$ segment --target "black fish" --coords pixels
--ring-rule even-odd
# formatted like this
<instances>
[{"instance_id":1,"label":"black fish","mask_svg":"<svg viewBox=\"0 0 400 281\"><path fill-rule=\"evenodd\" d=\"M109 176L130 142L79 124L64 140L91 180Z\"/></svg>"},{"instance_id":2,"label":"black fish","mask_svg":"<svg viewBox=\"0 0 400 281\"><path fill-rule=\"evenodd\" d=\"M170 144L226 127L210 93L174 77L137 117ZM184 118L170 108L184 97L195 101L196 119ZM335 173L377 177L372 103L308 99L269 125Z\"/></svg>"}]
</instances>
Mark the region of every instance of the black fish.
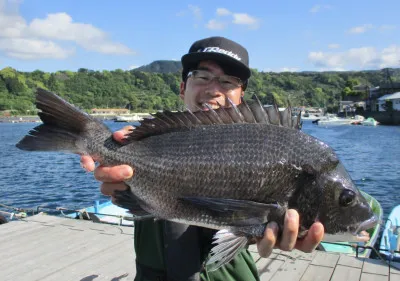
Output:
<instances>
[{"instance_id":1,"label":"black fish","mask_svg":"<svg viewBox=\"0 0 400 281\"><path fill-rule=\"evenodd\" d=\"M101 122L77 109L53 93L39 88L37 92L36 103L43 124L35 128L17 144L18 148L30 151L65 151L82 154L95 155L103 165L127 164L135 167L135 176L126 182L131 192L122 192L118 195L121 206L163 219L221 230L215 236L216 245L212 250L213 255L208 261L215 269L229 261L255 237L262 237L268 221L275 221L282 227L285 212L289 207L298 210L301 220L301 233L306 230L316 221L320 221L328 234L347 232L355 234L376 224L377 220L368 204L357 188L331 148L319 140L299 131L300 119L293 119L290 108L280 113L275 106L265 110L258 100L247 104L243 99L241 105L195 112L159 112L151 119L146 119L120 144L113 140L111 131Z\"/></svg>"}]
</instances>

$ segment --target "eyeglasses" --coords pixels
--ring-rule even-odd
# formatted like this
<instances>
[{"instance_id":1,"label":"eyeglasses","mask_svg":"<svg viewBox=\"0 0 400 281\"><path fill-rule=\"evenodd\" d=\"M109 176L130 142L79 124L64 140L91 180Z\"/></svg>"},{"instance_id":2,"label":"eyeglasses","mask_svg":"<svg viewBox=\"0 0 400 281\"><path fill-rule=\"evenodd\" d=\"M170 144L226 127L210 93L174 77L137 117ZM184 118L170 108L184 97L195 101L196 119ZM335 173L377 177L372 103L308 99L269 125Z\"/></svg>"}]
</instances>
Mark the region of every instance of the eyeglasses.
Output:
<instances>
[{"instance_id":1,"label":"eyeglasses","mask_svg":"<svg viewBox=\"0 0 400 281\"><path fill-rule=\"evenodd\" d=\"M197 85L207 85L211 83L214 79L217 79L222 88L226 89L227 90L232 90L237 88L243 85L243 83L241 79L237 77L226 75L217 76L208 71L204 70L193 70L188 73L187 78L192 78L194 83Z\"/></svg>"}]
</instances>

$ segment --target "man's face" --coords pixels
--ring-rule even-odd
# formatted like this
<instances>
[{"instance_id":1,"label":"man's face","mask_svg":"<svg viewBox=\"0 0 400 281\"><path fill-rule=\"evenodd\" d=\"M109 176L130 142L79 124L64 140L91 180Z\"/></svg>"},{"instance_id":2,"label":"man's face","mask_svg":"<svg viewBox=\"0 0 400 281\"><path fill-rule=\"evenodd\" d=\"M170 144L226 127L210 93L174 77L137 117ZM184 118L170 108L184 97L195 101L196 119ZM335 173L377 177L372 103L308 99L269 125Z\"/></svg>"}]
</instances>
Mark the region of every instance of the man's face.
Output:
<instances>
[{"instance_id":1,"label":"man's face","mask_svg":"<svg viewBox=\"0 0 400 281\"><path fill-rule=\"evenodd\" d=\"M189 77L186 82L186 88L184 82L181 83L180 92L180 96L189 110L193 111L197 111L201 109L206 110L205 102L207 103L213 108L217 108L219 104L225 106L230 106L229 99L235 104L239 104L244 92L241 86L228 90L223 88L217 79L212 80L208 85L199 85L192 80L194 79ZM208 71L214 75L220 76L225 74L222 68L214 61L203 61L198 64L197 70L204 70Z\"/></svg>"}]
</instances>

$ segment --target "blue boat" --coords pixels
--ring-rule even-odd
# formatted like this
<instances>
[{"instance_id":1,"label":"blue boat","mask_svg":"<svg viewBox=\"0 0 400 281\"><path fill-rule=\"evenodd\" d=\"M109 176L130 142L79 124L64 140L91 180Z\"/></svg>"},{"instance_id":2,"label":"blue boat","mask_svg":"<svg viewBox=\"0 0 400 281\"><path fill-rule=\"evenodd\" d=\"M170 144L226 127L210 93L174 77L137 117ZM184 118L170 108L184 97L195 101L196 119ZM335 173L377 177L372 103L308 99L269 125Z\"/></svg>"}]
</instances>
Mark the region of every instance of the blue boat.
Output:
<instances>
[{"instance_id":1,"label":"blue boat","mask_svg":"<svg viewBox=\"0 0 400 281\"><path fill-rule=\"evenodd\" d=\"M133 226L133 217L135 216L126 209L119 207L115 205L110 201L106 201L101 203L100 201L95 201L93 206L78 210L74 212L69 212L65 215L63 211L71 211L69 210L64 210L60 207L59 209L65 217L73 218L91 220L95 222L102 223L127 226Z\"/></svg>"},{"instance_id":2,"label":"blue boat","mask_svg":"<svg viewBox=\"0 0 400 281\"><path fill-rule=\"evenodd\" d=\"M381 239L380 244L379 251L382 256L391 261L400 261L400 205L393 208L386 222Z\"/></svg>"}]
</instances>

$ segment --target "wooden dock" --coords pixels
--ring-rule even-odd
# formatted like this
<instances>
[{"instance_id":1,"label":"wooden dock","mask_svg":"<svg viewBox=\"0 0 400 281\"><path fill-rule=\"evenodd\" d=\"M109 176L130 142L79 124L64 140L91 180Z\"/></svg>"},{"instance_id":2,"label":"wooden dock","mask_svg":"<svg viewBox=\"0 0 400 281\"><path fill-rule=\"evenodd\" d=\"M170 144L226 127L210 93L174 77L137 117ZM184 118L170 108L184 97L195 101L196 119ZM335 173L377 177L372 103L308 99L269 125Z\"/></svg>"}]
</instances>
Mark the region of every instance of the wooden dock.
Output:
<instances>
[{"instance_id":1,"label":"wooden dock","mask_svg":"<svg viewBox=\"0 0 400 281\"><path fill-rule=\"evenodd\" d=\"M135 275L135 260L133 238L133 228L93 223L89 221L75 220L39 214L23 220L15 221L0 226L0 280L21 281L48 280L71 281L75 280L86 281L101 281L133 280ZM400 281L400 271L388 267L383 261L368 259L359 259L343 255L327 253L318 251L308 254L297 251L285 252L275 250L269 258L260 258L255 247L251 245L250 250L256 263L262 280L307 280L360 281L381 280ZM400 267L399 262L395 266Z\"/></svg>"}]
</instances>

